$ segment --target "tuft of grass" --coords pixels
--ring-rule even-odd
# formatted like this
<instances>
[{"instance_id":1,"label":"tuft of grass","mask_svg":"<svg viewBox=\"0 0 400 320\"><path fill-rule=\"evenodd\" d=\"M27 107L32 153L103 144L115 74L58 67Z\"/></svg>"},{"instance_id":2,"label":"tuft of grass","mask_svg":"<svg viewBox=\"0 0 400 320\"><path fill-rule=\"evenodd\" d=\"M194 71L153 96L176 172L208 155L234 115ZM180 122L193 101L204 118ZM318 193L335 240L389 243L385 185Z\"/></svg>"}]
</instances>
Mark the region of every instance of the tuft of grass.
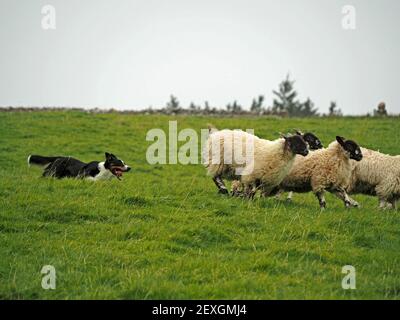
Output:
<instances>
[{"instance_id":1,"label":"tuft of grass","mask_svg":"<svg viewBox=\"0 0 400 320\"><path fill-rule=\"evenodd\" d=\"M152 204L150 202L145 199L141 197L135 196L137 197L124 197L121 199L127 206L136 207L143 207L147 205Z\"/></svg>"}]
</instances>

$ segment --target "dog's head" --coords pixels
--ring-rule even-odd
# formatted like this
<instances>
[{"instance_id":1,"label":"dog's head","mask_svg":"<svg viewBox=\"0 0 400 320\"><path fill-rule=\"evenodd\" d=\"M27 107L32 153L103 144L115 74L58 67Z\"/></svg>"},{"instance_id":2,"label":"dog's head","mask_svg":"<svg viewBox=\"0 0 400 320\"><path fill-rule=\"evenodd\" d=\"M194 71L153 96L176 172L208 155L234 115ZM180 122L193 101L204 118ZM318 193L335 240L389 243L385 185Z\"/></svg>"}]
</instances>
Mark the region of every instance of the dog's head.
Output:
<instances>
[{"instance_id":1,"label":"dog's head","mask_svg":"<svg viewBox=\"0 0 400 320\"><path fill-rule=\"evenodd\" d=\"M131 170L131 168L125 164L122 160L119 159L114 155L106 152L105 154L106 160L104 164L104 167L108 170L115 176L119 179L121 178L124 172L127 172Z\"/></svg>"},{"instance_id":2,"label":"dog's head","mask_svg":"<svg viewBox=\"0 0 400 320\"><path fill-rule=\"evenodd\" d=\"M321 141L317 136L310 132L302 133L301 131L297 130L296 129L296 134L302 136L304 140L308 143L310 151L311 150L315 150L322 149L323 147L323 145Z\"/></svg>"}]
</instances>

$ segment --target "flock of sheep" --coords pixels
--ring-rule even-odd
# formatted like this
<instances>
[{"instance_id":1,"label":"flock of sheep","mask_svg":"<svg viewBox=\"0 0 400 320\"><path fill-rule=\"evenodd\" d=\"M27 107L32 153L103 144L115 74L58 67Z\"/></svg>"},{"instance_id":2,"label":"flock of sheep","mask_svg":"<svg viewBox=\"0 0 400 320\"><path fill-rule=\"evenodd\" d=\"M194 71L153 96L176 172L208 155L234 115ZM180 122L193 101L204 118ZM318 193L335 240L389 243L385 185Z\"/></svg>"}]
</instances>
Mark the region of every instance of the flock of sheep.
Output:
<instances>
[{"instance_id":1,"label":"flock of sheep","mask_svg":"<svg viewBox=\"0 0 400 320\"><path fill-rule=\"evenodd\" d=\"M263 197L278 195L286 191L290 192L289 200L294 192L302 193L312 191L318 199L321 208L326 208L324 193L328 191L343 201L346 208L360 206L349 194L365 194L379 197L379 208L396 208L396 202L400 197L400 156L392 156L360 147L356 142L337 136L335 141L331 142L327 148L323 148L321 141L312 133L303 133L298 131L293 135L286 135L274 141L262 139L243 131L233 130L220 130L210 127L210 134L203 152L204 162L208 173L212 178L221 194L230 194L223 179L233 180L231 192L232 196L241 196L252 199L259 190ZM239 161L249 150L251 145L252 157L247 162Z\"/></svg>"}]
</instances>

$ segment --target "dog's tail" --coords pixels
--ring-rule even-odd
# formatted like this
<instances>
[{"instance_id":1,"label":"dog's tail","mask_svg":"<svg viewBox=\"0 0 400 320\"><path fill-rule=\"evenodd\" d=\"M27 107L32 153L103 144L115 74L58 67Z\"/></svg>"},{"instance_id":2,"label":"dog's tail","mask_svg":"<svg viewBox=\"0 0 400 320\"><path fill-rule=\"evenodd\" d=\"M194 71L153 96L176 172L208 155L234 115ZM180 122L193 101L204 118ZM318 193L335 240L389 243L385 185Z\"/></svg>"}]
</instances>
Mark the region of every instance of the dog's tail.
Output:
<instances>
[{"instance_id":1,"label":"dog's tail","mask_svg":"<svg viewBox=\"0 0 400 320\"><path fill-rule=\"evenodd\" d=\"M46 166L51 163L60 158L61 157L48 157L36 155L29 155L27 161L29 166L31 165Z\"/></svg>"}]
</instances>

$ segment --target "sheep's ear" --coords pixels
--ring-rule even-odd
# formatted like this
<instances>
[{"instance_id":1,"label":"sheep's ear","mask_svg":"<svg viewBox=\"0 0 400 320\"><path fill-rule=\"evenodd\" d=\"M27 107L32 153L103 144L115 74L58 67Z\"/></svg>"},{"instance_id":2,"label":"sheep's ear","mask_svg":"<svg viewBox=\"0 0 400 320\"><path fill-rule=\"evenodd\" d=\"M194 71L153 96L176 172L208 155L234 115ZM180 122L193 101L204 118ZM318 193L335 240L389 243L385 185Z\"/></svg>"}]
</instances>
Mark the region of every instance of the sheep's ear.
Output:
<instances>
[{"instance_id":1,"label":"sheep's ear","mask_svg":"<svg viewBox=\"0 0 400 320\"><path fill-rule=\"evenodd\" d=\"M303 136L303 134L300 130L296 129L295 131L297 135L302 136Z\"/></svg>"},{"instance_id":2,"label":"sheep's ear","mask_svg":"<svg viewBox=\"0 0 400 320\"><path fill-rule=\"evenodd\" d=\"M344 146L345 142L345 138L338 136L336 136L336 139L339 144L343 146Z\"/></svg>"},{"instance_id":3,"label":"sheep's ear","mask_svg":"<svg viewBox=\"0 0 400 320\"><path fill-rule=\"evenodd\" d=\"M287 134L280 133L281 138L285 139L286 140L291 136Z\"/></svg>"}]
</instances>

